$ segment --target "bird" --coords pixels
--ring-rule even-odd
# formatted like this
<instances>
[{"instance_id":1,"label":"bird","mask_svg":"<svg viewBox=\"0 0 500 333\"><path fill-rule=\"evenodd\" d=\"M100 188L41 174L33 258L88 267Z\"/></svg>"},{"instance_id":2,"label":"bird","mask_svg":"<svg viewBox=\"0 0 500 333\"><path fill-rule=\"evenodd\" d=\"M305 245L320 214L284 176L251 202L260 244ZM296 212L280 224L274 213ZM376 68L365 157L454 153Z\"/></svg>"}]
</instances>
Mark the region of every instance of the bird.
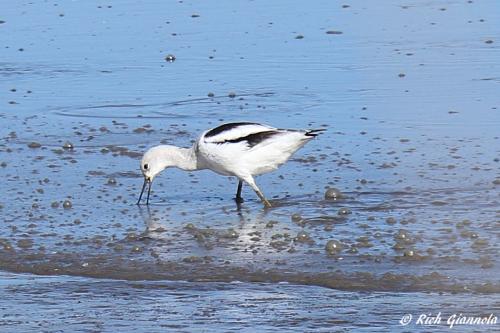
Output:
<instances>
[{"instance_id":1,"label":"bird","mask_svg":"<svg viewBox=\"0 0 500 333\"><path fill-rule=\"evenodd\" d=\"M235 199L238 204L244 201L241 195L243 183L248 184L255 192L266 208L272 206L256 183L253 177L273 171L286 162L293 154L326 129L310 129L306 130L294 129L281 129L263 124L251 122L233 122L222 124L214 128L204 131L190 148L182 148L170 145L158 145L147 150L142 157L140 167L144 181L137 205L140 205L143 194L148 184L146 204L148 206L153 179L166 168L175 167L187 171L193 171L208 169L223 176L234 176L239 180Z\"/></svg>"}]
</instances>

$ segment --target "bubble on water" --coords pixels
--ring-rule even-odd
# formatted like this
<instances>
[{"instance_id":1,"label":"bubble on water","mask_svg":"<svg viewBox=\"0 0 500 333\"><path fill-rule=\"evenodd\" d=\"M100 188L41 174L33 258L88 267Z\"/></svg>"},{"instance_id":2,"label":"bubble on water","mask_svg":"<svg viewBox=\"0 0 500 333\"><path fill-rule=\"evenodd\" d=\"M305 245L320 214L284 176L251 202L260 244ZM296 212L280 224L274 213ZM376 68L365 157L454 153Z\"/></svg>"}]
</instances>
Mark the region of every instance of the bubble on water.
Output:
<instances>
[{"instance_id":1,"label":"bubble on water","mask_svg":"<svg viewBox=\"0 0 500 333\"><path fill-rule=\"evenodd\" d=\"M406 257L414 257L415 253L413 250L406 250L403 255Z\"/></svg>"},{"instance_id":2,"label":"bubble on water","mask_svg":"<svg viewBox=\"0 0 500 333\"><path fill-rule=\"evenodd\" d=\"M115 178L114 177L110 177L109 179L108 177L107 184L108 185L113 186L117 185L117 182Z\"/></svg>"},{"instance_id":3,"label":"bubble on water","mask_svg":"<svg viewBox=\"0 0 500 333\"><path fill-rule=\"evenodd\" d=\"M394 239L398 241L406 241L410 240L411 237L409 232L407 230L401 229L394 235Z\"/></svg>"},{"instance_id":4,"label":"bubble on water","mask_svg":"<svg viewBox=\"0 0 500 333\"><path fill-rule=\"evenodd\" d=\"M343 251L343 246L341 242L337 240L330 240L326 243L325 247L325 251L330 255L334 255L338 254Z\"/></svg>"},{"instance_id":5,"label":"bubble on water","mask_svg":"<svg viewBox=\"0 0 500 333\"><path fill-rule=\"evenodd\" d=\"M301 243L311 243L312 241L312 240L309 234L303 230L300 230L295 238L295 241Z\"/></svg>"},{"instance_id":6,"label":"bubble on water","mask_svg":"<svg viewBox=\"0 0 500 333\"><path fill-rule=\"evenodd\" d=\"M71 142L67 141L63 144L62 148L67 150L71 150L74 149L74 145Z\"/></svg>"},{"instance_id":7,"label":"bubble on water","mask_svg":"<svg viewBox=\"0 0 500 333\"><path fill-rule=\"evenodd\" d=\"M170 63L174 62L176 59L175 55L171 54L169 54L165 56L165 60Z\"/></svg>"},{"instance_id":8,"label":"bubble on water","mask_svg":"<svg viewBox=\"0 0 500 333\"><path fill-rule=\"evenodd\" d=\"M293 223L294 222L297 223L302 221L303 220L302 216L298 213L295 213L291 215L291 219Z\"/></svg>"},{"instance_id":9,"label":"bubble on water","mask_svg":"<svg viewBox=\"0 0 500 333\"><path fill-rule=\"evenodd\" d=\"M0 247L2 250L9 251L14 251L14 249L9 241L8 241L4 239L0 239Z\"/></svg>"},{"instance_id":10,"label":"bubble on water","mask_svg":"<svg viewBox=\"0 0 500 333\"><path fill-rule=\"evenodd\" d=\"M139 246L134 246L133 248L132 246L131 252L134 253L141 253L143 252L143 248Z\"/></svg>"},{"instance_id":11,"label":"bubble on water","mask_svg":"<svg viewBox=\"0 0 500 333\"><path fill-rule=\"evenodd\" d=\"M233 228L229 228L223 236L226 238L228 238L235 239L239 237L239 235Z\"/></svg>"},{"instance_id":12,"label":"bubble on water","mask_svg":"<svg viewBox=\"0 0 500 333\"><path fill-rule=\"evenodd\" d=\"M184 228L188 230L196 230L196 228L194 224L193 223L190 223L186 224Z\"/></svg>"},{"instance_id":13,"label":"bubble on water","mask_svg":"<svg viewBox=\"0 0 500 333\"><path fill-rule=\"evenodd\" d=\"M134 232L128 232L126 236L126 240L130 241L134 241L138 240L139 236Z\"/></svg>"},{"instance_id":14,"label":"bubble on water","mask_svg":"<svg viewBox=\"0 0 500 333\"><path fill-rule=\"evenodd\" d=\"M69 200L65 200L63 203L63 207L64 209L68 209L72 208L72 202Z\"/></svg>"},{"instance_id":15,"label":"bubble on water","mask_svg":"<svg viewBox=\"0 0 500 333\"><path fill-rule=\"evenodd\" d=\"M348 208L343 207L339 209L337 213L339 215L348 215L352 213L352 211Z\"/></svg>"},{"instance_id":16,"label":"bubble on water","mask_svg":"<svg viewBox=\"0 0 500 333\"><path fill-rule=\"evenodd\" d=\"M343 196L340 190L336 188L328 188L324 196L326 200L338 200L342 198Z\"/></svg>"},{"instance_id":17,"label":"bubble on water","mask_svg":"<svg viewBox=\"0 0 500 333\"><path fill-rule=\"evenodd\" d=\"M359 252L358 248L354 245L350 245L352 246L347 250L348 253L353 254L357 254Z\"/></svg>"},{"instance_id":18,"label":"bubble on water","mask_svg":"<svg viewBox=\"0 0 500 333\"><path fill-rule=\"evenodd\" d=\"M51 203L51 207L54 208L58 208L60 204L59 202L55 201Z\"/></svg>"}]
</instances>

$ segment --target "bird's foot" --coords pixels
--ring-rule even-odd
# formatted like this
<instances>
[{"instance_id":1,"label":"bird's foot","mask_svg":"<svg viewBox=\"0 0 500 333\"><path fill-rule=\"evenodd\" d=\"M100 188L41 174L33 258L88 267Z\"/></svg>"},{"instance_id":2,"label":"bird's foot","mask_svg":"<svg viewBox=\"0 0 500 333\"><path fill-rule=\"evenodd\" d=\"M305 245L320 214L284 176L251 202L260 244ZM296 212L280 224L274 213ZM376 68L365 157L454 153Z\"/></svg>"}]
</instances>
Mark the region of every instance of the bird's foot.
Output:
<instances>
[{"instance_id":1,"label":"bird's foot","mask_svg":"<svg viewBox=\"0 0 500 333\"><path fill-rule=\"evenodd\" d=\"M263 199L262 201L264 205L265 208L272 208L272 206L270 202L266 199Z\"/></svg>"},{"instance_id":2,"label":"bird's foot","mask_svg":"<svg viewBox=\"0 0 500 333\"><path fill-rule=\"evenodd\" d=\"M237 204L240 204L244 202L244 199L241 197L235 197L234 199Z\"/></svg>"}]
</instances>

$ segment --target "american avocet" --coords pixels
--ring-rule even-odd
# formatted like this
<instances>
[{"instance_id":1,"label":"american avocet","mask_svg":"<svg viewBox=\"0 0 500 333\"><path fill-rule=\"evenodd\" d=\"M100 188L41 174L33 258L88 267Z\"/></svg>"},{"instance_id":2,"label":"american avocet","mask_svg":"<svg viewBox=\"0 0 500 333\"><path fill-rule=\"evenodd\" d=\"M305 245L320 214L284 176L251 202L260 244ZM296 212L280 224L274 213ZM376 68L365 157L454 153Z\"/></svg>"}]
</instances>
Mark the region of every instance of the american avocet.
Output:
<instances>
[{"instance_id":1,"label":"american avocet","mask_svg":"<svg viewBox=\"0 0 500 333\"><path fill-rule=\"evenodd\" d=\"M266 207L270 207L270 204L254 181L254 176L270 172L275 170L289 159L291 155L325 129L306 130L280 129L261 124L248 122L236 122L223 124L215 128L205 131L194 144L191 148L183 148L167 145L161 145L153 147L146 152L142 158L140 167L144 177L144 181L138 203L139 205L147 183L149 185L146 204L149 204L149 198L153 180L160 172L169 167L175 167L188 171L209 169L221 175L238 177L239 181L235 201L242 202L241 193L243 182L251 186Z\"/></svg>"}]
</instances>

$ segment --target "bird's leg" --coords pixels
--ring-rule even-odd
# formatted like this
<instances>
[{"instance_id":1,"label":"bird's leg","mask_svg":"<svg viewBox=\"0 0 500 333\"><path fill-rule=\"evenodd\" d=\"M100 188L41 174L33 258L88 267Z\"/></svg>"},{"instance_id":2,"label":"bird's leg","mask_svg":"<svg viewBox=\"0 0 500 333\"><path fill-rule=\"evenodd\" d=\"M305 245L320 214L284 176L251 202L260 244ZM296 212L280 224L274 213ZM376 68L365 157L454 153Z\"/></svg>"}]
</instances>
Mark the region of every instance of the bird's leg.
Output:
<instances>
[{"instance_id":1,"label":"bird's leg","mask_svg":"<svg viewBox=\"0 0 500 333\"><path fill-rule=\"evenodd\" d=\"M243 201L243 197L242 199L241 194L243 182L242 180L239 180L238 187L237 186L237 191L236 195L235 200L237 203L242 203Z\"/></svg>"},{"instance_id":2,"label":"bird's leg","mask_svg":"<svg viewBox=\"0 0 500 333\"><path fill-rule=\"evenodd\" d=\"M266 208L268 208L272 207L268 200L266 199L264 195L260 190L256 184L253 178L254 177L248 176L250 177L246 177L245 180L252 188L263 203Z\"/></svg>"}]
</instances>

